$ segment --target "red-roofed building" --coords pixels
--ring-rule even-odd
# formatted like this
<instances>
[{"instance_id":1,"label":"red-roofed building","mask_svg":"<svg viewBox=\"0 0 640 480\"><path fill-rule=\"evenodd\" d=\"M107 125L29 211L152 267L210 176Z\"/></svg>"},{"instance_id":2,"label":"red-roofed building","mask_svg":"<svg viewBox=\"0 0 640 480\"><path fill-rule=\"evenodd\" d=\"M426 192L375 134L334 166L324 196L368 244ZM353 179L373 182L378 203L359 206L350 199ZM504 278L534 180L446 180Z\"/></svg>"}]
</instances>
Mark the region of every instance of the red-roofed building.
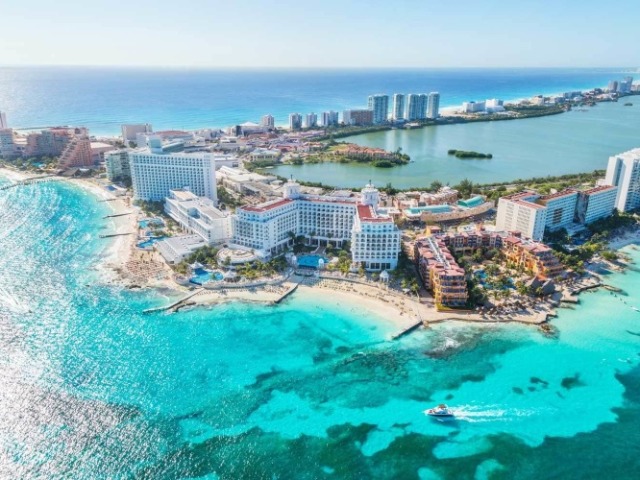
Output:
<instances>
[{"instance_id":1,"label":"red-roofed building","mask_svg":"<svg viewBox=\"0 0 640 480\"><path fill-rule=\"evenodd\" d=\"M459 266L450 252L442 237L430 236L416 241L414 245L414 256L420 276L426 288L432 292L437 307L463 307L467 305L468 295L465 270Z\"/></svg>"},{"instance_id":2,"label":"red-roofed building","mask_svg":"<svg viewBox=\"0 0 640 480\"><path fill-rule=\"evenodd\" d=\"M320 246L330 244L341 246L346 240L351 242L352 259L354 264L363 265L365 269L375 271L396 268L400 246L400 232L390 217L379 215L376 209L379 199L378 191L370 184L361 191L360 199L340 197L305 195L300 194L300 187L296 182L290 181L284 187L284 198L277 201L239 208L234 219L234 232L232 243L236 246L253 249L261 256L266 257L279 254L292 245L296 236L305 236L309 244Z\"/></svg>"}]
</instances>

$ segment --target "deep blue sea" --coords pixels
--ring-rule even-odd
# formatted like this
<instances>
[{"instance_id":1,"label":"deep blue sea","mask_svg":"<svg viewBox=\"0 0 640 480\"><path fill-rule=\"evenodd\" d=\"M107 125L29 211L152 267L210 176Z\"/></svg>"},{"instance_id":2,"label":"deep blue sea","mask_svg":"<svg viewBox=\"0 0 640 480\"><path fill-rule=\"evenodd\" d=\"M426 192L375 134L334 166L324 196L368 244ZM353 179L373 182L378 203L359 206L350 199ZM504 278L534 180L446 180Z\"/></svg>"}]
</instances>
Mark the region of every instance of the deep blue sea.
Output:
<instances>
[{"instance_id":1,"label":"deep blue sea","mask_svg":"<svg viewBox=\"0 0 640 480\"><path fill-rule=\"evenodd\" d=\"M563 309L553 323L560 331L559 338L545 338L535 328L518 325L476 326L453 322L418 331L397 341L389 341L390 325L373 312L329 298L296 293L281 306L265 306L237 303L166 314L142 315L142 309L168 302L158 291L129 291L103 282L97 266L108 242L97 235L113 227L103 217L109 207L77 187L60 181L0 190L0 479L488 479L637 479L640 466L640 318L639 271L635 266L624 274L611 275L608 282L625 290L621 296L602 291L583 295L576 309ZM443 401L453 405L459 414L456 421L440 422L423 416L422 410ZM627 253L640 262L640 252L633 246Z\"/></svg>"},{"instance_id":2,"label":"deep blue sea","mask_svg":"<svg viewBox=\"0 0 640 480\"><path fill-rule=\"evenodd\" d=\"M96 135L118 135L122 123L151 123L156 130L172 128L187 129L223 127L248 121L258 122L263 114L275 115L277 124L286 124L289 112L319 112L331 109L341 111L347 108L366 107L367 95L379 93L441 92L441 106L458 105L467 100L482 100L488 98L513 99L607 85L610 79L621 79L630 69L462 69L252 70L145 69L57 67L10 68L4 67L0 69L0 111L6 112L10 125L21 128L33 128L56 125L85 125Z\"/></svg>"}]
</instances>

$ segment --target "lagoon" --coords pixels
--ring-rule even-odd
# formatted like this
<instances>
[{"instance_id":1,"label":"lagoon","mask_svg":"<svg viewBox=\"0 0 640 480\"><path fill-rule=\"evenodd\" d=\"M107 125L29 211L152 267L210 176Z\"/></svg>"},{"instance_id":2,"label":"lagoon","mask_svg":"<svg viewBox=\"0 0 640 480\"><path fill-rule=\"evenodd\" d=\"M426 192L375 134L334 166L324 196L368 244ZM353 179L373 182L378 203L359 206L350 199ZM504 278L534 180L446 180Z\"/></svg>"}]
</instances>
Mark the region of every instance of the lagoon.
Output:
<instances>
[{"instance_id":1,"label":"lagoon","mask_svg":"<svg viewBox=\"0 0 640 480\"><path fill-rule=\"evenodd\" d=\"M393 151L400 148L412 158L410 164L389 169L380 169L373 166L335 163L281 166L269 171L285 177L292 175L299 180L318 182L339 187L361 187L371 180L377 185L383 186L390 182L396 188L426 187L435 180L453 185L467 177L475 183L491 183L531 177L585 172L606 168L608 157L640 145L640 106L625 107L622 101L617 103L600 103L586 111L576 109L567 113L537 118L428 127L414 130L392 130L348 137L340 140ZM451 148L487 152L493 155L493 159L459 159L446 154Z\"/></svg>"}]
</instances>

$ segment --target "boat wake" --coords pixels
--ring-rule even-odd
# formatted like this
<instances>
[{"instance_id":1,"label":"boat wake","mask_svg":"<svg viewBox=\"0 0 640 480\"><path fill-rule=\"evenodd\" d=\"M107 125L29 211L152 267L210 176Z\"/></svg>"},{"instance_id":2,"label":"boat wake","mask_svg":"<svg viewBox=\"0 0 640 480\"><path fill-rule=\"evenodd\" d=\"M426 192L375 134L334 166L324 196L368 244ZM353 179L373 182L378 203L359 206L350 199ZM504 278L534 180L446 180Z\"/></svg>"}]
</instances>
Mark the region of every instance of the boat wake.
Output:
<instances>
[{"instance_id":1,"label":"boat wake","mask_svg":"<svg viewBox=\"0 0 640 480\"><path fill-rule=\"evenodd\" d=\"M512 421L520 417L527 417L535 414L534 410L511 408L506 410L495 405L479 406L463 405L452 408L457 420L473 423L503 421Z\"/></svg>"}]
</instances>

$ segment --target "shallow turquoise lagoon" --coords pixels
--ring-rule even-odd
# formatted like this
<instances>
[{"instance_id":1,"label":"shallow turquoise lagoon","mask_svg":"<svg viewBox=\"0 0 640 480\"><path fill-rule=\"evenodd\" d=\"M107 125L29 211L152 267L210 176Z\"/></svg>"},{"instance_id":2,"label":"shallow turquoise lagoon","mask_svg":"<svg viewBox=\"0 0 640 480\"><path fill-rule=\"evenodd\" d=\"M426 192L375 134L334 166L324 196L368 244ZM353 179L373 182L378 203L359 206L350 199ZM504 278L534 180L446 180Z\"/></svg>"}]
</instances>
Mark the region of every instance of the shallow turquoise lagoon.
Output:
<instances>
[{"instance_id":1,"label":"shallow turquoise lagoon","mask_svg":"<svg viewBox=\"0 0 640 480\"><path fill-rule=\"evenodd\" d=\"M387 339L396 331L389 321L350 303L303 293L276 307L235 303L169 314L142 315L142 309L168 302L161 292L133 292L102 283L97 264L107 244L97 236L110 225L102 218L108 208L74 186L53 182L0 192L0 444L0 477L7 478L476 478L636 478L640 440L640 314L631 307L640 307L637 289L640 273L634 269L607 279L627 293L618 297L603 291L584 295L578 308L562 310L554 323L561 333L557 339L546 338L530 327L514 325L478 326L449 322L393 342ZM450 423L424 417L422 410L443 401L457 409L460 418ZM640 253L631 247L628 252L638 261Z\"/></svg>"}]
</instances>

